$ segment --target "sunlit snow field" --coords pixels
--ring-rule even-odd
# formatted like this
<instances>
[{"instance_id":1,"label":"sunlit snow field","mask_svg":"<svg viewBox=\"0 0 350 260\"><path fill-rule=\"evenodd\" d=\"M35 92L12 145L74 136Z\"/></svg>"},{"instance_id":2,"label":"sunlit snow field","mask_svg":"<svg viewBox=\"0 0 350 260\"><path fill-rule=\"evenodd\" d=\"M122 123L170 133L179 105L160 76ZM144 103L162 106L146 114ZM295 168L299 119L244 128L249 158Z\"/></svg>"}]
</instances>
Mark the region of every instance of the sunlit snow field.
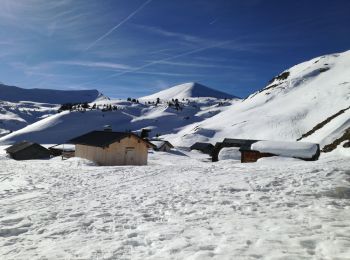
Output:
<instances>
[{"instance_id":1,"label":"sunlit snow field","mask_svg":"<svg viewBox=\"0 0 350 260\"><path fill-rule=\"evenodd\" d=\"M279 158L260 159L257 163L243 164L233 160L228 160L211 163L202 154L190 152L176 152L169 154L159 152L150 154L149 166L98 167L83 159L74 158L63 161L59 158L39 161L15 161L0 154L0 249L1 259L254 259L347 259L350 255L350 170L348 158L339 156L323 156L320 161L312 162Z\"/></svg>"}]
</instances>

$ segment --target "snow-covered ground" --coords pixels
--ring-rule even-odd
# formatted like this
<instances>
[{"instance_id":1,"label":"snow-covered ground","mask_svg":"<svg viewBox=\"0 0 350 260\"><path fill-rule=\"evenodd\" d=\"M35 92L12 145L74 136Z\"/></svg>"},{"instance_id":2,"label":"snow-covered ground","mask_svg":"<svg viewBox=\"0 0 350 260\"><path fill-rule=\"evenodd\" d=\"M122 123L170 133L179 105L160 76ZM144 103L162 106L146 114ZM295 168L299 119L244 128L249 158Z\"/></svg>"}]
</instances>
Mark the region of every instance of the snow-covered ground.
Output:
<instances>
[{"instance_id":1,"label":"snow-covered ground","mask_svg":"<svg viewBox=\"0 0 350 260\"><path fill-rule=\"evenodd\" d=\"M212 163L199 153L176 151L172 154L150 152L149 166L98 167L82 159L74 158L63 161L58 157L50 160L14 161L0 154L0 259L221 259L347 259L350 255L350 180L349 157L344 157L346 149L340 148L330 154L322 155L321 161L307 162L294 159L276 158L266 158L251 164L241 164L233 159Z\"/></svg>"}]
</instances>

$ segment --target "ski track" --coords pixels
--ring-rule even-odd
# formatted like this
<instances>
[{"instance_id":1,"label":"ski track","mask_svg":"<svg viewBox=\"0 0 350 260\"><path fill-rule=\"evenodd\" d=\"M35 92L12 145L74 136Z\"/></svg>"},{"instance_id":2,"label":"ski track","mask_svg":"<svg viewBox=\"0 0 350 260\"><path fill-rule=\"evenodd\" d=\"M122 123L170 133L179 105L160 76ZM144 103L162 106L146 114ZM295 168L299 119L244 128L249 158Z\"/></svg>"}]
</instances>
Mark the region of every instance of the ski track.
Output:
<instances>
[{"instance_id":1,"label":"ski track","mask_svg":"<svg viewBox=\"0 0 350 260\"><path fill-rule=\"evenodd\" d=\"M338 187L349 187L350 170L348 160L339 158L326 158L316 162L306 162L295 160L282 161L270 159L251 164L241 164L231 160L211 163L189 157L160 153L152 153L148 166L99 167L77 158L62 161L57 158L45 161L16 161L0 156L0 251L1 259L347 259L350 255L350 200L337 198L335 191Z\"/></svg>"}]
</instances>

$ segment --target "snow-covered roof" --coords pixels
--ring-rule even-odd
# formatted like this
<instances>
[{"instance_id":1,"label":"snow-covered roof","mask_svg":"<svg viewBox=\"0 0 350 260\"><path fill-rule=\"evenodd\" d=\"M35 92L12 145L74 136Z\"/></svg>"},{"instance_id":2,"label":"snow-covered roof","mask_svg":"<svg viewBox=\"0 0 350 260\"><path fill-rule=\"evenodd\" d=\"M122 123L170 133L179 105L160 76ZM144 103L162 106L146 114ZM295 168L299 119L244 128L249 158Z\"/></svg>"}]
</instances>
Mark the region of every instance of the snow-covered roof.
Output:
<instances>
[{"instance_id":1,"label":"snow-covered roof","mask_svg":"<svg viewBox=\"0 0 350 260\"><path fill-rule=\"evenodd\" d=\"M282 156L291 157L310 159L316 155L319 151L319 145L314 143L300 142L295 142L275 141L260 141L253 143L250 147L251 150L258 151L264 153L269 153Z\"/></svg>"},{"instance_id":2,"label":"snow-covered roof","mask_svg":"<svg viewBox=\"0 0 350 260\"><path fill-rule=\"evenodd\" d=\"M168 141L160 140L152 140L149 142L156 146L157 149L161 148L164 144L168 144L171 148L173 147Z\"/></svg>"}]
</instances>

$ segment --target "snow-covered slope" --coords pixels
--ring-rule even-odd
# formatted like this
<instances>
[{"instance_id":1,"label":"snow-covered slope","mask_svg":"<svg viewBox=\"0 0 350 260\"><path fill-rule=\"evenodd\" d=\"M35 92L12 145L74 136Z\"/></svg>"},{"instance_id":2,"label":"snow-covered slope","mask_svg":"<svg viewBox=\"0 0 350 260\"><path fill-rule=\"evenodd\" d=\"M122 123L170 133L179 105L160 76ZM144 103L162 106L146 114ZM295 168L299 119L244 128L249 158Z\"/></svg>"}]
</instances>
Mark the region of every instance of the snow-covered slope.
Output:
<instances>
[{"instance_id":1,"label":"snow-covered slope","mask_svg":"<svg viewBox=\"0 0 350 260\"><path fill-rule=\"evenodd\" d=\"M0 101L0 137L9 133L20 129L26 126L42 119L53 114L57 113L58 105L52 104L32 102L30 101L10 102L6 101Z\"/></svg>"},{"instance_id":2,"label":"snow-covered slope","mask_svg":"<svg viewBox=\"0 0 350 260\"><path fill-rule=\"evenodd\" d=\"M201 97L210 97L223 99L226 98L236 98L235 96L210 88L195 82L187 83L177 85L172 87L151 95L138 98L141 100L155 100L159 97L161 100L182 99L194 98Z\"/></svg>"},{"instance_id":3,"label":"snow-covered slope","mask_svg":"<svg viewBox=\"0 0 350 260\"><path fill-rule=\"evenodd\" d=\"M233 105L228 109L219 114L204 121L187 126L176 134L167 136L174 144L189 145L196 141L220 141L224 138L243 138L294 141L323 121L327 122L322 128L316 131L302 141L320 142L322 146L332 141L350 127L350 111L348 110L328 122L325 120L350 106L350 51L347 52L319 57L292 67L271 80L265 88L253 94L241 102Z\"/></svg>"},{"instance_id":4,"label":"snow-covered slope","mask_svg":"<svg viewBox=\"0 0 350 260\"><path fill-rule=\"evenodd\" d=\"M102 97L102 95L99 91L95 90L66 90L40 89L35 88L33 89L25 89L17 87L0 84L0 100L13 102L26 101L31 101L35 102L57 104L70 103L91 102L97 99Z\"/></svg>"},{"instance_id":5,"label":"snow-covered slope","mask_svg":"<svg viewBox=\"0 0 350 260\"><path fill-rule=\"evenodd\" d=\"M176 110L174 106L169 106L167 102L163 102L157 105L128 102L124 100L108 100L95 102L99 106L99 110L75 111L67 111L52 115L5 136L0 139L0 143L7 144L23 140L29 140L41 143L61 143L92 130L102 129L104 125L111 125L113 130L118 131L125 131L127 130L138 131L146 127L152 129L151 136L173 133L185 126L192 123L201 121L218 113L226 109L237 100L223 100L212 98L197 98L197 99L181 103L181 110ZM102 111L108 105L116 106L118 110L108 111Z\"/></svg>"}]
</instances>

